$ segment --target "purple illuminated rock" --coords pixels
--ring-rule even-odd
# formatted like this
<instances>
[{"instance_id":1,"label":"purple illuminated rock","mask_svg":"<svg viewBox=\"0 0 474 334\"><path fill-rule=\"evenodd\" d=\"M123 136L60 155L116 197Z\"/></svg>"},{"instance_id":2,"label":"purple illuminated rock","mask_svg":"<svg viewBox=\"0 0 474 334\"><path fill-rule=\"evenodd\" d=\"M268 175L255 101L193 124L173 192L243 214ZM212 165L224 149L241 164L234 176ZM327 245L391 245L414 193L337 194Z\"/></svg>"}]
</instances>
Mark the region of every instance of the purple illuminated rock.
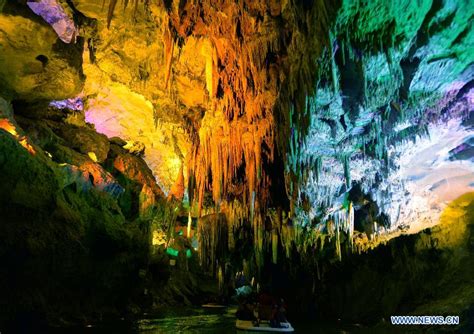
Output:
<instances>
[{"instance_id":1,"label":"purple illuminated rock","mask_svg":"<svg viewBox=\"0 0 474 334\"><path fill-rule=\"evenodd\" d=\"M78 97L74 98L64 100L52 101L49 105L58 109L66 109L78 111L82 111L84 106L82 99Z\"/></svg>"},{"instance_id":2,"label":"purple illuminated rock","mask_svg":"<svg viewBox=\"0 0 474 334\"><path fill-rule=\"evenodd\" d=\"M77 29L72 19L66 12L63 7L59 4L57 0L41 0L37 1L30 1L26 3L34 13L42 17L47 23L51 25L59 37L63 42L68 43L75 42L75 38L77 35Z\"/></svg>"}]
</instances>

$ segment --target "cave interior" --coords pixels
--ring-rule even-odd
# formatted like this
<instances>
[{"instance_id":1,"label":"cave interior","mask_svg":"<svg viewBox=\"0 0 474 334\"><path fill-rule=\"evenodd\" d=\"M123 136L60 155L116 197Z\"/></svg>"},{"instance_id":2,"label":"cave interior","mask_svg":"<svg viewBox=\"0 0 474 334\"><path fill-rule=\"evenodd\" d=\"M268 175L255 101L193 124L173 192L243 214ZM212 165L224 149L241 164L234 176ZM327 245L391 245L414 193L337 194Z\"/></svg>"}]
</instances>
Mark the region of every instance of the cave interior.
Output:
<instances>
[{"instance_id":1,"label":"cave interior","mask_svg":"<svg viewBox=\"0 0 474 334\"><path fill-rule=\"evenodd\" d=\"M367 332L388 332L390 315L459 315L458 332L472 333L474 326L474 9L473 0L122 0L0 0L0 329L66 328L143 317L143 313L212 303L230 305L238 302L246 287L285 299L290 320L306 319L316 329L322 321L358 324ZM428 333L437 333L440 327L424 326Z\"/></svg>"}]
</instances>

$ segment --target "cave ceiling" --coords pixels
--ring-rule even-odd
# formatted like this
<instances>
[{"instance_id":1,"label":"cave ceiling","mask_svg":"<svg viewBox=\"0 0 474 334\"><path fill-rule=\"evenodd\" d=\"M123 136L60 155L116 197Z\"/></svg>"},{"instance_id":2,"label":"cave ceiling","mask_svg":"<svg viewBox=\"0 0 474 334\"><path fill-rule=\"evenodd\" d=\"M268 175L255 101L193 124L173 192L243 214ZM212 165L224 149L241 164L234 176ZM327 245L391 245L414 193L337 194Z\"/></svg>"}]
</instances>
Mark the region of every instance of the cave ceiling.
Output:
<instances>
[{"instance_id":1,"label":"cave ceiling","mask_svg":"<svg viewBox=\"0 0 474 334\"><path fill-rule=\"evenodd\" d=\"M374 1L364 5L362 1L173 1L152 1L37 0L31 1L0 1L0 87L2 97L8 101L31 104L62 102L81 111L98 132L146 147L144 157L164 192L168 193L183 173L187 189L185 198L195 215L239 206L243 216L259 224L268 210L281 208L303 226L321 231L328 220L335 221L338 229L353 230L354 212L361 211L367 201L377 204L372 220L388 232L401 226L422 227L435 222L445 203L474 188L473 119L474 37L472 27L474 8L470 0Z\"/></svg>"}]
</instances>

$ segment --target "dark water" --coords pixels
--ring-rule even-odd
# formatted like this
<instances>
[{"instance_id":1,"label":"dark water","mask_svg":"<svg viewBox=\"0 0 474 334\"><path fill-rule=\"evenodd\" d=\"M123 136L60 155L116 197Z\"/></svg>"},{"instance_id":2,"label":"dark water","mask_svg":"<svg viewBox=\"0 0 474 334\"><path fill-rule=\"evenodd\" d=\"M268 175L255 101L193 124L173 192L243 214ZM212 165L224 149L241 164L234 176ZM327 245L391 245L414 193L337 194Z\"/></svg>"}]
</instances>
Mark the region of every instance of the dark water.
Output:
<instances>
[{"instance_id":1,"label":"dark water","mask_svg":"<svg viewBox=\"0 0 474 334\"><path fill-rule=\"evenodd\" d=\"M235 316L236 308L231 307L227 308L187 308L167 310L158 314L148 316L144 319L138 320L136 329L138 333L161 334L170 333L235 333Z\"/></svg>"},{"instance_id":2,"label":"dark water","mask_svg":"<svg viewBox=\"0 0 474 334\"><path fill-rule=\"evenodd\" d=\"M152 334L205 333L209 334L220 333L236 333L235 326L235 307L223 308L168 308L154 314L146 314L139 320L133 323L125 322L121 322L68 330L67 333L85 333L89 334L116 333ZM358 325L347 325L336 323L322 323L319 321L293 321L289 319L295 329L295 333L334 334L345 334L352 333L356 334L409 333L421 333L420 329L413 328L390 326L383 326L383 328L373 327L369 328Z\"/></svg>"},{"instance_id":3,"label":"dark water","mask_svg":"<svg viewBox=\"0 0 474 334\"><path fill-rule=\"evenodd\" d=\"M177 333L205 333L209 334L222 333L236 333L235 326L235 317L236 307L231 307L222 309L204 308L191 308L169 309L156 314L146 316L135 324L135 329L136 333L160 334ZM419 329L412 328L391 326L375 327L368 328L356 324L328 323L324 323L310 320L300 321L289 319L295 329L295 333L322 334L346 334L351 333L355 334L420 333Z\"/></svg>"}]
</instances>

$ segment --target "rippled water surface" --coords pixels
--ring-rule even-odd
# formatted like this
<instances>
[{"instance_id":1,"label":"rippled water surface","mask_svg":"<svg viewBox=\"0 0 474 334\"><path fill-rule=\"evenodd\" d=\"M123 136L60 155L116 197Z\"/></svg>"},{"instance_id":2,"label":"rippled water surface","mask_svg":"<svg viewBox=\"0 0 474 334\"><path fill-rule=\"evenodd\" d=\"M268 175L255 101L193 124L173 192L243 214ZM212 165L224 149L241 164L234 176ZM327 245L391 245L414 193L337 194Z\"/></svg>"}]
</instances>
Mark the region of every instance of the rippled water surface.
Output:
<instances>
[{"instance_id":1,"label":"rippled water surface","mask_svg":"<svg viewBox=\"0 0 474 334\"><path fill-rule=\"evenodd\" d=\"M154 315L150 315L146 318L138 321L136 330L140 333L160 334L165 333L235 333L235 314L236 308L228 307L230 308L201 308L187 309L189 308L167 310Z\"/></svg>"},{"instance_id":2,"label":"rippled water surface","mask_svg":"<svg viewBox=\"0 0 474 334\"><path fill-rule=\"evenodd\" d=\"M235 326L235 317L236 307L220 308L193 308L184 307L180 308L168 308L153 314L146 314L139 320L134 323L129 323L124 321L106 325L94 326L66 331L75 334L83 333L92 334L112 333L119 334L125 333L142 334L152 334L205 333L209 334L220 333L236 333ZM412 328L391 326L380 328L369 328L356 325L346 325L335 323L323 323L316 321L293 321L289 319L295 329L295 333L326 334L346 334L351 333L355 334L416 333L420 332L420 328ZM64 331L53 331L53 333L59 333Z\"/></svg>"},{"instance_id":3,"label":"rippled water surface","mask_svg":"<svg viewBox=\"0 0 474 334\"><path fill-rule=\"evenodd\" d=\"M139 333L161 334L170 333L236 333L235 326L235 307L218 309L208 308L192 308L170 309L164 311L157 314L148 315L143 319L138 321L136 325L135 330ZM329 323L325 324L314 321L291 321L296 333L326 334L346 334L350 333L361 334L394 333L400 333L399 328L393 328L393 332L386 329L380 330L373 328L365 328L355 325L346 325Z\"/></svg>"}]
</instances>

